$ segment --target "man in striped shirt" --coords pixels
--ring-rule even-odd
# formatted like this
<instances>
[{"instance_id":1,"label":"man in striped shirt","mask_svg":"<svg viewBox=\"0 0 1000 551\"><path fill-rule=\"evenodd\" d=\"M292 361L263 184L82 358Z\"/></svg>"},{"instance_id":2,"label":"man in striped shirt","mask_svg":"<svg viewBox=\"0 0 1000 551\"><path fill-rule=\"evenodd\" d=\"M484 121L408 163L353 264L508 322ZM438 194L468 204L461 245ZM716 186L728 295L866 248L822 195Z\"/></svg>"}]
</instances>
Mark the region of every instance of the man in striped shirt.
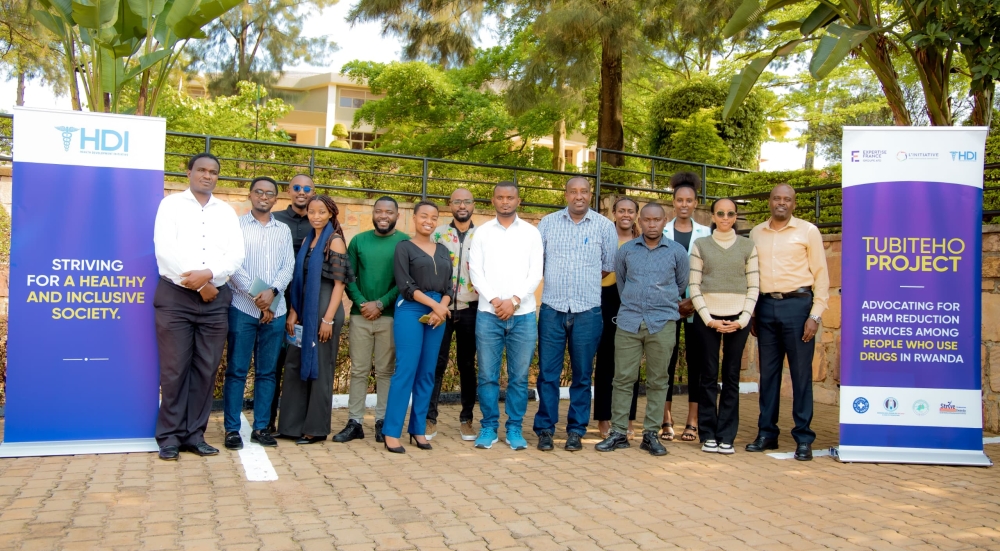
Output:
<instances>
[{"instance_id":1,"label":"man in striped shirt","mask_svg":"<svg viewBox=\"0 0 1000 551\"><path fill-rule=\"evenodd\" d=\"M245 259L231 279L234 290L231 307L229 311L228 356L224 388L224 413L225 445L228 449L242 449L243 442L239 432L245 385L251 357L255 359L254 418L251 442L266 446L277 446L277 441L265 430L270 416L270 401L275 389L275 370L284 332L287 307L283 294L293 275L295 262L291 232L288 226L276 220L271 211L277 199L278 188L274 179L259 176L252 182L250 191L251 211L238 219L244 237Z\"/></svg>"}]
</instances>

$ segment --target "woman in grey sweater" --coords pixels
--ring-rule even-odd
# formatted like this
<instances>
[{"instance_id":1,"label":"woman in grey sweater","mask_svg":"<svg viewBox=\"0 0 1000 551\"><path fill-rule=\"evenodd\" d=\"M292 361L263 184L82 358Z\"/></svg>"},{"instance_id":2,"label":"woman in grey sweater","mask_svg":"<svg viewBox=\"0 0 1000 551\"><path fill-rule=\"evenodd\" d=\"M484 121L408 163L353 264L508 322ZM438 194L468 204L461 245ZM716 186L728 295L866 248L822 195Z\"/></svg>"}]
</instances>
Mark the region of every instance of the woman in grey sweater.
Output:
<instances>
[{"instance_id":1,"label":"woman in grey sweater","mask_svg":"<svg viewBox=\"0 0 1000 551\"><path fill-rule=\"evenodd\" d=\"M730 454L734 453L733 443L738 430L739 414L739 382L741 362L744 348L749 335L749 325L759 293L759 273L756 247L750 239L736 235L734 228L737 218L737 207L733 201L723 198L715 201L711 206L713 235L696 239L691 251L690 293L696 311L694 329L704 349L701 377L702 392L699 405L699 432L704 452ZM722 348L721 368L722 382L721 398L717 407L716 402L719 395L720 343Z\"/></svg>"}]
</instances>

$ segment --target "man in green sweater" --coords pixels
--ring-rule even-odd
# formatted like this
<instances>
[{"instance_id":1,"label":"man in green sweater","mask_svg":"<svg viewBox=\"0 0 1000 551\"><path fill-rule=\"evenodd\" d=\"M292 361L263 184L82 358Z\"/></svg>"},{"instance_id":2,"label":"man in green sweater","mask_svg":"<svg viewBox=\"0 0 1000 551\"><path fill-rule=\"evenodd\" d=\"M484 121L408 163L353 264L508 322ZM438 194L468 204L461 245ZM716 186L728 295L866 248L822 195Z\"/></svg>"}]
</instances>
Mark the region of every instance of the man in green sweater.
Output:
<instances>
[{"instance_id":1,"label":"man in green sweater","mask_svg":"<svg viewBox=\"0 0 1000 551\"><path fill-rule=\"evenodd\" d=\"M398 291L394 278L394 258L396 243L410 238L395 228L399 214L397 201L384 195L375 202L372 216L374 229L357 235L350 242L347 253L356 277L355 281L347 285L347 294L352 303L349 327L351 374L349 397L349 420L345 428L333 437L333 441L341 443L364 438L363 423L369 375L374 362L377 396L375 419L375 437L377 442L383 442L382 427L389 387L395 364L395 351L393 335L393 313Z\"/></svg>"}]
</instances>

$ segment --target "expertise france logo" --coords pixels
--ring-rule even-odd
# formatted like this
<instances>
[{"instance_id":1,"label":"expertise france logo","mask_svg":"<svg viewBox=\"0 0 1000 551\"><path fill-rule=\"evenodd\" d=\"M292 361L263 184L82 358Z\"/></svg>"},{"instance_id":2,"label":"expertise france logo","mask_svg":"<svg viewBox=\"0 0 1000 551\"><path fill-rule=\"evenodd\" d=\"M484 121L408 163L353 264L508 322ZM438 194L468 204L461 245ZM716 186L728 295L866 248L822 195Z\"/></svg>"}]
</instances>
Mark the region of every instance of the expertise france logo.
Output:
<instances>
[{"instance_id":1,"label":"expertise france logo","mask_svg":"<svg viewBox=\"0 0 1000 551\"><path fill-rule=\"evenodd\" d=\"M853 408L856 413L862 414L868 411L870 403L863 397L859 397L854 400L853 404Z\"/></svg>"}]
</instances>

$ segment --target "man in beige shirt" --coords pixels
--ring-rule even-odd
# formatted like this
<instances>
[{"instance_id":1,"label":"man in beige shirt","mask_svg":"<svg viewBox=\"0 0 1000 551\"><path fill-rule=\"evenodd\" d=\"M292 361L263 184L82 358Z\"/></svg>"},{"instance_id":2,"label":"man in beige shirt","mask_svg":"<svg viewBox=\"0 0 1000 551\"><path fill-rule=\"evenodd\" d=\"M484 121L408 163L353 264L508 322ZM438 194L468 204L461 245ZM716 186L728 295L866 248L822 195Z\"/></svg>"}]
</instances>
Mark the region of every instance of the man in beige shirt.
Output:
<instances>
[{"instance_id":1,"label":"man in beige shirt","mask_svg":"<svg viewBox=\"0 0 1000 551\"><path fill-rule=\"evenodd\" d=\"M770 219L754 227L750 235L757 248L760 273L760 294L751 328L758 341L760 378L758 435L755 441L746 446L746 451L755 452L777 448L779 404L783 362L787 355L793 390L793 417L795 425L791 433L797 444L795 459L805 461L812 459L811 445L816 435L810 428L813 412L812 380L813 340L819 328L820 317L827 307L829 295L829 278L821 234L816 226L793 216L796 204L794 188L786 184L780 184L771 190L769 201Z\"/></svg>"}]
</instances>

